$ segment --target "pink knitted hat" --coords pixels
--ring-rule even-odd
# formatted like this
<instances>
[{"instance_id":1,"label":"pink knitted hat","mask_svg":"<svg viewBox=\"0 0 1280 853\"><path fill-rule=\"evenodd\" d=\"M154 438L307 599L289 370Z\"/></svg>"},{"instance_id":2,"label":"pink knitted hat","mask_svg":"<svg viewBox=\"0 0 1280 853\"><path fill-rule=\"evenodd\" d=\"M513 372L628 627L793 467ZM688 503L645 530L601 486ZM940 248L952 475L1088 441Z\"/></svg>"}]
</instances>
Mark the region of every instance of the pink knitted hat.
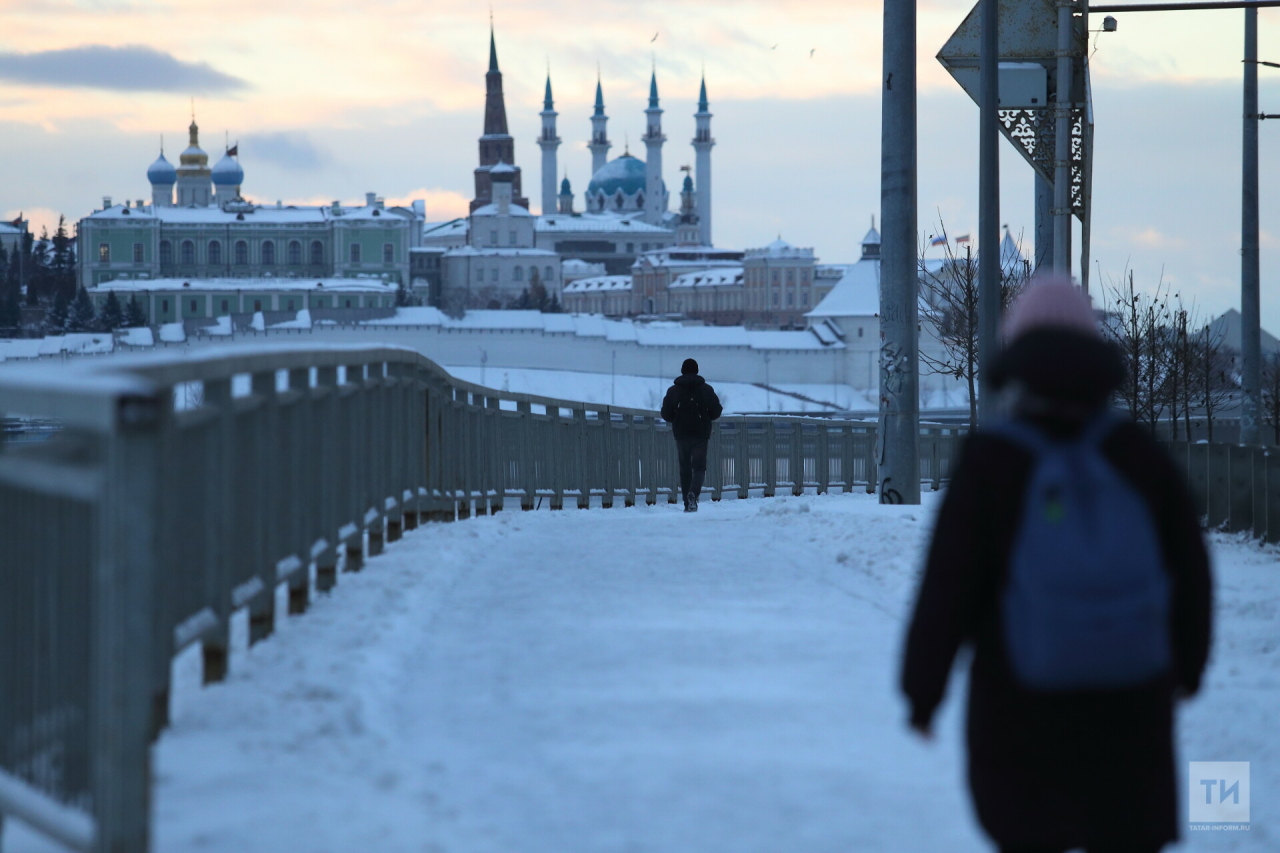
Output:
<instances>
[{"instance_id":1,"label":"pink knitted hat","mask_svg":"<svg viewBox=\"0 0 1280 853\"><path fill-rule=\"evenodd\" d=\"M1004 320L1004 341L1010 343L1034 328L1052 327L1073 330L1094 337L1100 337L1100 332L1089 300L1068 277L1052 273L1036 277L1011 306Z\"/></svg>"}]
</instances>

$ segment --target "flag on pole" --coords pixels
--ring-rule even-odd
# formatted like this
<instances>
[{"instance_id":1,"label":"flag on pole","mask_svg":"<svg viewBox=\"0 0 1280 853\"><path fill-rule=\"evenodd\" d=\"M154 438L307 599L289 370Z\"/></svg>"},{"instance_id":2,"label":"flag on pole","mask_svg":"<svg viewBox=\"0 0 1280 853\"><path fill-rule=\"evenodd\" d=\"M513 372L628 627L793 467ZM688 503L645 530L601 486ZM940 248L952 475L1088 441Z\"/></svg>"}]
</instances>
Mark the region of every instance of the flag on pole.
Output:
<instances>
[{"instance_id":1,"label":"flag on pole","mask_svg":"<svg viewBox=\"0 0 1280 853\"><path fill-rule=\"evenodd\" d=\"M9 223L15 227L21 227L23 223L23 218L21 212L18 217L14 220Z\"/></svg>"},{"instance_id":2,"label":"flag on pole","mask_svg":"<svg viewBox=\"0 0 1280 853\"><path fill-rule=\"evenodd\" d=\"M962 243L966 243L970 242L970 235L966 234L956 237L954 242L958 244Z\"/></svg>"},{"instance_id":3,"label":"flag on pole","mask_svg":"<svg viewBox=\"0 0 1280 853\"><path fill-rule=\"evenodd\" d=\"M947 245L947 239L945 235L940 235L935 237L929 242L929 246Z\"/></svg>"},{"instance_id":4,"label":"flag on pole","mask_svg":"<svg viewBox=\"0 0 1280 853\"><path fill-rule=\"evenodd\" d=\"M227 149L227 155L235 157L238 156L238 141L237 144Z\"/></svg>"}]
</instances>

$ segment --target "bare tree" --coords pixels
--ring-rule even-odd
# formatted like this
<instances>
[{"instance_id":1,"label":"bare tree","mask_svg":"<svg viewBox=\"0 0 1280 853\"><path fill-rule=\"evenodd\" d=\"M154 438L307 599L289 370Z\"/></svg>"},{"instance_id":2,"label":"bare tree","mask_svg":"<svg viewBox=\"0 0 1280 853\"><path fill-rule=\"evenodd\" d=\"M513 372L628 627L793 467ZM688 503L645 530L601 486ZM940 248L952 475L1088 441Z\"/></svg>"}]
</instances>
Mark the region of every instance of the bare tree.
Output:
<instances>
[{"instance_id":1,"label":"bare tree","mask_svg":"<svg viewBox=\"0 0 1280 853\"><path fill-rule=\"evenodd\" d=\"M1204 414L1207 426L1207 439L1212 441L1215 416L1225 408L1238 390L1235 353L1225 346L1224 335L1221 331L1215 332L1210 325L1204 325L1192 341L1195 376L1193 383L1195 397L1193 402Z\"/></svg>"},{"instance_id":2,"label":"bare tree","mask_svg":"<svg viewBox=\"0 0 1280 853\"><path fill-rule=\"evenodd\" d=\"M1262 409L1264 422L1271 426L1274 432L1274 444L1280 445L1280 353L1273 352L1266 355L1263 362L1262 381Z\"/></svg>"},{"instance_id":3,"label":"bare tree","mask_svg":"<svg viewBox=\"0 0 1280 853\"><path fill-rule=\"evenodd\" d=\"M1153 294L1136 291L1132 274L1129 270L1119 285L1113 283L1106 289L1108 314L1105 326L1106 334L1120 349L1126 367L1126 377L1116 395L1128 409L1133 420L1148 425L1153 435L1168 400L1171 368L1171 356L1175 339L1168 290L1161 280Z\"/></svg>"},{"instance_id":4,"label":"bare tree","mask_svg":"<svg viewBox=\"0 0 1280 853\"><path fill-rule=\"evenodd\" d=\"M945 225L939 222L939 231L944 241L945 255L940 265L931 269L920 252L919 270L921 313L928 331L940 344L943 352L940 357L921 351L919 357L926 372L949 376L966 383L968 391L970 430L977 429L977 383L979 376L979 265L969 246L961 255L954 249L946 234ZM1026 285L1029 273L1028 264L1020 260L1001 265L1001 315ZM1021 245L1019 241L1017 254L1021 257Z\"/></svg>"}]
</instances>

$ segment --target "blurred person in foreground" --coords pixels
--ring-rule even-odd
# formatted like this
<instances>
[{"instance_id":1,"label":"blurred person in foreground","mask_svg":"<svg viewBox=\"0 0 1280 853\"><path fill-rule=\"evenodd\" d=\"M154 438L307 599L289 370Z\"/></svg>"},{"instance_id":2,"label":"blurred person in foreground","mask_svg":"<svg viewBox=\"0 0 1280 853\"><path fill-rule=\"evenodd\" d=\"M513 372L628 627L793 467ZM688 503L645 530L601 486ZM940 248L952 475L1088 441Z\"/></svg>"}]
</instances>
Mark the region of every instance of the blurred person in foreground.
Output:
<instances>
[{"instance_id":1,"label":"blurred person in foreground","mask_svg":"<svg viewBox=\"0 0 1280 853\"><path fill-rule=\"evenodd\" d=\"M910 726L927 739L959 647L973 645L967 715L968 779L978 819L1004 853L1054 853L1082 847L1090 853L1155 852L1179 837L1174 743L1174 699L1197 693L1210 646L1211 586L1208 556L1187 490L1173 463L1144 429L1112 413L1108 402L1125 375L1120 353L1102 338L1087 298L1068 279L1051 278L1035 281L1011 307L1004 328L1005 349L993 365L992 383L1012 396L1012 417L968 438L940 510L905 647L901 686L910 703Z\"/></svg>"},{"instance_id":2,"label":"blurred person in foreground","mask_svg":"<svg viewBox=\"0 0 1280 853\"><path fill-rule=\"evenodd\" d=\"M712 422L722 415L722 405L714 390L699 373L699 366L695 359L689 358L682 363L681 376L676 379L665 395L661 410L661 417L670 424L677 448L681 488L685 512L696 512L705 474L708 445L712 432Z\"/></svg>"}]
</instances>

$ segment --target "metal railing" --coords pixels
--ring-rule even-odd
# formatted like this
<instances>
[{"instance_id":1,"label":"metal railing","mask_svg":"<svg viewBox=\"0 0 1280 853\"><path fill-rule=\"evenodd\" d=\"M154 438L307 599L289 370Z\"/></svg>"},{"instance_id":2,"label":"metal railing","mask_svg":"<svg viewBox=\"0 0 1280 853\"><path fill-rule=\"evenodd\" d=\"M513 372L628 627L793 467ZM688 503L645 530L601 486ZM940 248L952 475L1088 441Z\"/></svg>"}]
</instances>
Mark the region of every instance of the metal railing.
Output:
<instances>
[{"instance_id":1,"label":"metal railing","mask_svg":"<svg viewBox=\"0 0 1280 853\"><path fill-rule=\"evenodd\" d=\"M1220 443L1171 441L1164 443L1186 480L1196 511L1207 528L1236 532L1247 532L1254 537L1270 543L1280 542L1280 448Z\"/></svg>"},{"instance_id":2,"label":"metal railing","mask_svg":"<svg viewBox=\"0 0 1280 853\"><path fill-rule=\"evenodd\" d=\"M78 365L41 365L0 372L0 415L53 419L62 427L45 441L0 444L0 536L5 556L0 576L0 808L76 849L100 853L148 849L149 745L167 721L171 660L184 647L200 642L206 682L226 675L230 616L247 610L251 643L267 636L275 625L277 592L291 614L305 610L313 592L331 589L339 577L422 521L451 520L548 502L550 509L678 501L678 470L669 428L655 412L506 393L459 381L413 350L364 346L309 348L276 346L122 358ZM855 422L793 417L724 417L718 422L709 449L705 491L711 496L866 490L875 482L875 427ZM947 426L922 429L922 475L937 488L946 477L962 431Z\"/></svg>"}]
</instances>

